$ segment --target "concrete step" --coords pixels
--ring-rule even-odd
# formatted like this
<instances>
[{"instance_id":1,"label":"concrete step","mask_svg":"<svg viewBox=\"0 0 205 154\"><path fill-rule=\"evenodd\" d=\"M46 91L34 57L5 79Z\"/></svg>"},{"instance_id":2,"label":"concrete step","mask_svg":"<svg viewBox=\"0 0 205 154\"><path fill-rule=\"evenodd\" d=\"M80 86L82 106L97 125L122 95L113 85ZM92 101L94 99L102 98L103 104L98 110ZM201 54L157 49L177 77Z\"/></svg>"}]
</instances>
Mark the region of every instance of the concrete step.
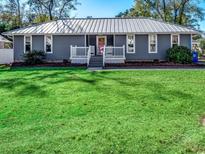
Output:
<instances>
[{"instance_id":1,"label":"concrete step","mask_svg":"<svg viewBox=\"0 0 205 154\"><path fill-rule=\"evenodd\" d=\"M100 61L104 60L101 58L90 58L90 60Z\"/></svg>"},{"instance_id":2,"label":"concrete step","mask_svg":"<svg viewBox=\"0 0 205 154\"><path fill-rule=\"evenodd\" d=\"M91 63L90 62L89 67L102 67L104 65L101 63Z\"/></svg>"},{"instance_id":3,"label":"concrete step","mask_svg":"<svg viewBox=\"0 0 205 154\"><path fill-rule=\"evenodd\" d=\"M104 61L102 60L90 60L90 63L95 62L93 63L98 62L102 63Z\"/></svg>"},{"instance_id":4,"label":"concrete step","mask_svg":"<svg viewBox=\"0 0 205 154\"><path fill-rule=\"evenodd\" d=\"M92 56L90 60L89 67L103 67L103 57L101 56Z\"/></svg>"}]
</instances>

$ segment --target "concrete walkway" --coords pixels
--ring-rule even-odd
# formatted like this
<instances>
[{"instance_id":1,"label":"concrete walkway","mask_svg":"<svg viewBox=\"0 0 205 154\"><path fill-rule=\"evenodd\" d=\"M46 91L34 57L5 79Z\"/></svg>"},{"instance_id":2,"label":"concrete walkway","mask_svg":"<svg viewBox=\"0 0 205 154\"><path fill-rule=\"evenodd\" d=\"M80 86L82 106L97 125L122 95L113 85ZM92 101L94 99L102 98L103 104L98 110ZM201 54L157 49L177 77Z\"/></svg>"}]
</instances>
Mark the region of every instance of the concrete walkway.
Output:
<instances>
[{"instance_id":1,"label":"concrete walkway","mask_svg":"<svg viewBox=\"0 0 205 154\"><path fill-rule=\"evenodd\" d=\"M181 71L186 70L191 71L204 70L205 72L205 67L203 68L89 68L86 70L91 72L100 71L173 71L173 70L177 71Z\"/></svg>"},{"instance_id":2,"label":"concrete walkway","mask_svg":"<svg viewBox=\"0 0 205 154\"><path fill-rule=\"evenodd\" d=\"M98 71L105 70L101 67L91 67L87 68L87 70L92 72L93 71Z\"/></svg>"}]
</instances>

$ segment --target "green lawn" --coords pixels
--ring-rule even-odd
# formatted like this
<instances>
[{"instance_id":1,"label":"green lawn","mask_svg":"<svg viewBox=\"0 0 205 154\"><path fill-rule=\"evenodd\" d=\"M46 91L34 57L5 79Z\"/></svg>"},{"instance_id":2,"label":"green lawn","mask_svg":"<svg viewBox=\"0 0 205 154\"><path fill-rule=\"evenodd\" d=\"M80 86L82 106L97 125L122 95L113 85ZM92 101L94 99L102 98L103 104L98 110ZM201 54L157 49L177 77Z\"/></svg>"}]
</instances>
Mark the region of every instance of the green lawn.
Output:
<instances>
[{"instance_id":1,"label":"green lawn","mask_svg":"<svg viewBox=\"0 0 205 154\"><path fill-rule=\"evenodd\" d=\"M200 120L205 114L205 71L194 70L180 71L165 71L161 70L145 71L111 71L89 72L83 69L53 68L21 68L9 70L5 68L0 68L0 153L8 154L13 153L105 153L170 153L205 153L205 128L200 124Z\"/></svg>"}]
</instances>

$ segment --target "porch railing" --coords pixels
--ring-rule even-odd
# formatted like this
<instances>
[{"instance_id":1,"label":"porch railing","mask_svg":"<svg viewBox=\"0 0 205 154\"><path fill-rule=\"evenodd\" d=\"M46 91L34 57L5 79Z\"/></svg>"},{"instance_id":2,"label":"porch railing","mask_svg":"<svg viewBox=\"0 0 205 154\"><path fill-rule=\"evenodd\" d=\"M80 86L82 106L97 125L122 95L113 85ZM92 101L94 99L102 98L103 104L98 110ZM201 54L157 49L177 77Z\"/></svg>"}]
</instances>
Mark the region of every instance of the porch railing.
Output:
<instances>
[{"instance_id":1,"label":"porch railing","mask_svg":"<svg viewBox=\"0 0 205 154\"><path fill-rule=\"evenodd\" d=\"M104 47L103 58L103 65L105 65L106 58L107 59L125 59L125 47L124 45L120 47L110 47L106 46Z\"/></svg>"},{"instance_id":2,"label":"porch railing","mask_svg":"<svg viewBox=\"0 0 205 154\"><path fill-rule=\"evenodd\" d=\"M94 46L84 47L74 46L69 47L71 48L70 53L70 59L83 59L84 62L84 59L87 64L88 67L90 62L91 57L95 52L95 48ZM106 46L104 47L103 58L103 67L105 64L107 59L108 60L113 60L117 59L121 60L125 60L125 46L117 47L112 47Z\"/></svg>"},{"instance_id":3,"label":"porch railing","mask_svg":"<svg viewBox=\"0 0 205 154\"><path fill-rule=\"evenodd\" d=\"M70 58L73 59L82 59L80 58L85 59L86 58L87 59L89 47L85 47L71 46Z\"/></svg>"}]
</instances>

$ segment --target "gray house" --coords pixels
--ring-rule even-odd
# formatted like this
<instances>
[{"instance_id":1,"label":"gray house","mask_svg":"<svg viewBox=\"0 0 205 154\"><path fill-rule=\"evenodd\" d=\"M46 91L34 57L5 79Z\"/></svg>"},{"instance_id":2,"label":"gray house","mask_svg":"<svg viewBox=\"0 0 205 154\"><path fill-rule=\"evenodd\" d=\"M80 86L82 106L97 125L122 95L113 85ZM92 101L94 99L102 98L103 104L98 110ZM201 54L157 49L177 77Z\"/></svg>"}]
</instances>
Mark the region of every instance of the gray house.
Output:
<instances>
[{"instance_id":1,"label":"gray house","mask_svg":"<svg viewBox=\"0 0 205 154\"><path fill-rule=\"evenodd\" d=\"M192 35L199 33L191 28L183 27L178 25L167 23L153 19L145 18L100 18L82 19L76 18L74 19L70 19L53 21L19 29L18 29L4 33L4 35L11 35L14 39L14 58L16 62L23 60L23 54L35 50L41 50L45 52L47 61L59 61L68 60L72 63L83 64L98 66L108 63L123 63L126 61L149 61L157 59L158 60L166 60L166 50L175 45L180 45L185 46L191 49L192 47Z\"/></svg>"}]
</instances>

